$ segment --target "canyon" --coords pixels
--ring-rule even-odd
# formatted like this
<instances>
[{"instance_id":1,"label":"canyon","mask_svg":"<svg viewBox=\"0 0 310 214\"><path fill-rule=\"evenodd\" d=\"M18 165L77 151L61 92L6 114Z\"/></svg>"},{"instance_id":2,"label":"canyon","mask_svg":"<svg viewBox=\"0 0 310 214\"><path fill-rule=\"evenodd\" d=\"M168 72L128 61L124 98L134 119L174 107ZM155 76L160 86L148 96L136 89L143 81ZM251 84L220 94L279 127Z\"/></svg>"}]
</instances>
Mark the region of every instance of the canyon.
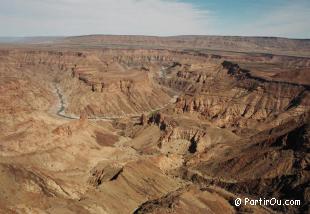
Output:
<instances>
[{"instance_id":1,"label":"canyon","mask_svg":"<svg viewBox=\"0 0 310 214\"><path fill-rule=\"evenodd\" d=\"M0 188L0 213L225 213L308 213L310 204L309 142L310 78L310 40L298 40L279 38L186 36L180 37L105 36L94 35L90 36L56 38L50 43L31 42L0 44ZM247 205L235 206L234 199L246 197L254 199L269 198L300 200L301 206L253 206Z\"/></svg>"}]
</instances>

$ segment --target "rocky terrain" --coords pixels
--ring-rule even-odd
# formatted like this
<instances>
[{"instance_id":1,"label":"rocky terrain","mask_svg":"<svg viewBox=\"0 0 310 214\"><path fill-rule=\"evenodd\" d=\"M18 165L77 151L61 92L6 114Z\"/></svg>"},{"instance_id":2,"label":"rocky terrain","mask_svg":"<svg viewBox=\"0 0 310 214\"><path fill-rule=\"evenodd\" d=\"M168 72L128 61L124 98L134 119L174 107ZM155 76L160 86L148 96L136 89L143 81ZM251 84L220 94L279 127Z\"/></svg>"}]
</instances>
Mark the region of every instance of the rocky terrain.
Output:
<instances>
[{"instance_id":1,"label":"rocky terrain","mask_svg":"<svg viewBox=\"0 0 310 214\"><path fill-rule=\"evenodd\" d=\"M0 116L0 213L225 213L309 213L310 190L309 155L310 64L308 40L293 40L273 38L174 37L170 38L115 36L64 37L51 44L0 45ZM302 201L300 206L235 206L234 201L237 197L290 199ZM250 51L257 45L255 53Z\"/></svg>"}]
</instances>

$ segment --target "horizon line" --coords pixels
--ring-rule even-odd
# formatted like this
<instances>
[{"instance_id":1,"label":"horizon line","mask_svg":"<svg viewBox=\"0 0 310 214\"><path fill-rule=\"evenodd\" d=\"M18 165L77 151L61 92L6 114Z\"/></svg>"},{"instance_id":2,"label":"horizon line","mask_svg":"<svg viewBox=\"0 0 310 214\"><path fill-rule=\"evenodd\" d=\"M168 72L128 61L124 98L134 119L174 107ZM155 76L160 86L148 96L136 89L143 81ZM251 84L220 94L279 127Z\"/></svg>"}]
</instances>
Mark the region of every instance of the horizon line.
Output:
<instances>
[{"instance_id":1,"label":"horizon line","mask_svg":"<svg viewBox=\"0 0 310 214\"><path fill-rule=\"evenodd\" d=\"M229 37L235 37L256 38L278 38L282 39L303 40L310 40L310 38L300 37L292 37L272 36L265 36L245 35L230 35L210 34L186 34L174 35L164 36L156 35L136 34L83 34L79 35L42 35L22 36L1 36L0 34L0 38L9 38L13 39L14 38L18 39L27 38L46 38L50 37L55 38L63 38L76 37L97 36L128 36L139 37L137 36L144 37L156 37L160 38L179 37Z\"/></svg>"}]
</instances>

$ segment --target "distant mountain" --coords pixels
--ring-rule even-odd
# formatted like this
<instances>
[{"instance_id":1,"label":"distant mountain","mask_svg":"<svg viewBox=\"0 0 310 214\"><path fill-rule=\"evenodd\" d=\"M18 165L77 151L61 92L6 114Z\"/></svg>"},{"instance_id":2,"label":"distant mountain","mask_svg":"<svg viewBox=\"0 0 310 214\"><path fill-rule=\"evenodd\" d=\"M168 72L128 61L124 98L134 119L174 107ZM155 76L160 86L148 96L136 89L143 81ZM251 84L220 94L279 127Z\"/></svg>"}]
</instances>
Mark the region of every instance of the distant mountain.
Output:
<instances>
[{"instance_id":1,"label":"distant mountain","mask_svg":"<svg viewBox=\"0 0 310 214\"><path fill-rule=\"evenodd\" d=\"M17 44L15 43L22 44L40 44L51 43L61 39L64 39L64 37L53 37L43 36L41 37L0 37L0 43L4 43L11 44L9 43Z\"/></svg>"},{"instance_id":2,"label":"distant mountain","mask_svg":"<svg viewBox=\"0 0 310 214\"><path fill-rule=\"evenodd\" d=\"M131 47L168 48L191 49L210 49L215 50L240 52L269 53L288 55L294 54L298 51L297 55L310 56L310 39L293 39L273 37L252 37L230 36L174 36L168 37L146 36L125 36L103 35L88 35L82 36L66 37L57 41L67 45L93 46L91 47L98 46L100 47L105 46L111 46L116 47L120 46Z\"/></svg>"},{"instance_id":3,"label":"distant mountain","mask_svg":"<svg viewBox=\"0 0 310 214\"><path fill-rule=\"evenodd\" d=\"M87 49L88 48L138 48L165 49L200 50L200 51L207 50L255 53L261 53L282 55L301 56L310 57L310 39L293 39L274 37L253 37L231 36L201 36L189 35L164 37L152 36L118 35L86 35L82 36L60 37L0 37L0 43L13 44L22 44L29 45L34 44L41 45L52 44L56 47L77 48Z\"/></svg>"}]
</instances>

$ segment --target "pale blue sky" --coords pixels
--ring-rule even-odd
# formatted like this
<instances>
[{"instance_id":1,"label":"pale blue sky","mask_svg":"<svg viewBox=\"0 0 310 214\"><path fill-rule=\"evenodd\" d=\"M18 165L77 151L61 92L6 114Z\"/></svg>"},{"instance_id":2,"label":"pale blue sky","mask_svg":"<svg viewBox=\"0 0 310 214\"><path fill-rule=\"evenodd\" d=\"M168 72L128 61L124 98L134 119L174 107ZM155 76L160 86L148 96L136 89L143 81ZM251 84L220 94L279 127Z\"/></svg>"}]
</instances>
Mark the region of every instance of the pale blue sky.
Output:
<instances>
[{"instance_id":1,"label":"pale blue sky","mask_svg":"<svg viewBox=\"0 0 310 214\"><path fill-rule=\"evenodd\" d=\"M304 0L0 0L0 36L57 36L95 34L157 35L165 36L174 35L230 35L253 36L275 36L297 38L310 38L310 0Z\"/></svg>"}]
</instances>

